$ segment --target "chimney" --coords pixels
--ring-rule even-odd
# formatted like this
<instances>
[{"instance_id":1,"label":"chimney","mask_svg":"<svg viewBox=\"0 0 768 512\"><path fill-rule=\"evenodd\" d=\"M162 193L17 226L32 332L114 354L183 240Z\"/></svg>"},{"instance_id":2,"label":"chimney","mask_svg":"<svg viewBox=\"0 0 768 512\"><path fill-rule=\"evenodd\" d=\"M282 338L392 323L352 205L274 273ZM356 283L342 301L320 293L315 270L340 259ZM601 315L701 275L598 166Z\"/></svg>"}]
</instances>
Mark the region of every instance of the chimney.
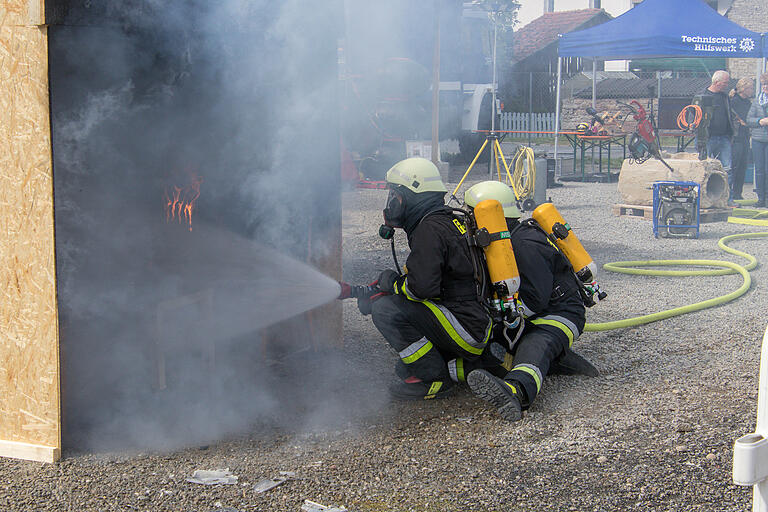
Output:
<instances>
[{"instance_id":1,"label":"chimney","mask_svg":"<svg viewBox=\"0 0 768 512\"><path fill-rule=\"evenodd\" d=\"M554 0L543 0L544 4L544 7L543 12L545 13L554 12Z\"/></svg>"},{"instance_id":2,"label":"chimney","mask_svg":"<svg viewBox=\"0 0 768 512\"><path fill-rule=\"evenodd\" d=\"M601 0L589 0L589 8L594 8L601 9Z\"/></svg>"}]
</instances>

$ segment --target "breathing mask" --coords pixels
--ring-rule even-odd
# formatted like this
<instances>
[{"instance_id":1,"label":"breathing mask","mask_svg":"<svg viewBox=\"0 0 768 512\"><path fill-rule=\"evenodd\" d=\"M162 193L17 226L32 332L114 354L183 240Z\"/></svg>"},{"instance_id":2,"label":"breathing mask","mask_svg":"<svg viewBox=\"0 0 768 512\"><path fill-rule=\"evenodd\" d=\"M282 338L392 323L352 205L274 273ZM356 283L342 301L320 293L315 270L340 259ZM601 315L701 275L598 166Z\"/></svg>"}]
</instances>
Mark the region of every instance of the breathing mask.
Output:
<instances>
[{"instance_id":1,"label":"breathing mask","mask_svg":"<svg viewBox=\"0 0 768 512\"><path fill-rule=\"evenodd\" d=\"M404 194L400 191L398 186L394 186L389 189L389 193L386 205L383 211L385 226L393 228L403 228L405 224L406 208Z\"/></svg>"}]
</instances>

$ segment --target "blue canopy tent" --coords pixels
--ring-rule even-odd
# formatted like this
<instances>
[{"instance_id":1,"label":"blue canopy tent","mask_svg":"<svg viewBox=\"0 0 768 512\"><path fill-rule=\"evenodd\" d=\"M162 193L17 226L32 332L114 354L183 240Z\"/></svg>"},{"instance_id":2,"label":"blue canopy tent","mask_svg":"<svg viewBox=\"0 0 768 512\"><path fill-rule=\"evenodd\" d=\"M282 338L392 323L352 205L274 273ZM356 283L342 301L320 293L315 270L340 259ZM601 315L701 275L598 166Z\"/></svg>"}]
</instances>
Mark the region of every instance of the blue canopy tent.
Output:
<instances>
[{"instance_id":1,"label":"blue canopy tent","mask_svg":"<svg viewBox=\"0 0 768 512\"><path fill-rule=\"evenodd\" d=\"M763 57L764 49L761 34L746 29L721 15L700 0L645 0L634 8L606 23L583 30L561 35L559 42L559 56L564 57L600 57L607 60L617 59L667 57Z\"/></svg>"},{"instance_id":2,"label":"blue canopy tent","mask_svg":"<svg viewBox=\"0 0 768 512\"><path fill-rule=\"evenodd\" d=\"M608 60L638 58L679 57L746 57L761 58L768 55L768 39L759 33L750 31L721 15L700 0L645 0L634 8L612 20L600 25L560 36L558 52L558 77L557 88L555 158L557 154L557 133L559 129L560 105L561 57L588 57Z\"/></svg>"}]
</instances>

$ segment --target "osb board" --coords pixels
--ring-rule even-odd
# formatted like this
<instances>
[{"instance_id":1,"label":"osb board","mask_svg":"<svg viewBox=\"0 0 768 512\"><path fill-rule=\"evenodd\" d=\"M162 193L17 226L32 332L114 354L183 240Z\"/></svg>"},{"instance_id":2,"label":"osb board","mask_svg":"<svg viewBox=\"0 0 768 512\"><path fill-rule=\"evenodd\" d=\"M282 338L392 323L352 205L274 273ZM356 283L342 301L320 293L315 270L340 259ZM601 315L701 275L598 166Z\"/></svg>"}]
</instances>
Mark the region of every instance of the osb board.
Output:
<instances>
[{"instance_id":1,"label":"osb board","mask_svg":"<svg viewBox=\"0 0 768 512\"><path fill-rule=\"evenodd\" d=\"M51 463L59 461L61 449L52 447L7 441L0 441L0 456L42 462Z\"/></svg>"},{"instance_id":2,"label":"osb board","mask_svg":"<svg viewBox=\"0 0 768 512\"><path fill-rule=\"evenodd\" d=\"M35 26L44 24L44 0L0 0L0 26Z\"/></svg>"},{"instance_id":3,"label":"osb board","mask_svg":"<svg viewBox=\"0 0 768 512\"><path fill-rule=\"evenodd\" d=\"M53 208L52 164L48 96L47 47L47 29L43 27L0 26L0 441L42 446L55 450L60 448L60 406L57 307L56 303ZM17 456L18 449L4 454L0 442L0 455Z\"/></svg>"},{"instance_id":4,"label":"osb board","mask_svg":"<svg viewBox=\"0 0 768 512\"><path fill-rule=\"evenodd\" d=\"M308 320L311 328L316 333L314 343L319 344L324 340L334 346L341 346L343 342L342 302L336 300L307 313ZM329 249L327 253L315 256L309 263L325 274L337 280L341 280L342 274L341 220L340 215L332 219L332 224L325 226L325 236L328 241ZM333 200L341 201L340 196Z\"/></svg>"}]
</instances>

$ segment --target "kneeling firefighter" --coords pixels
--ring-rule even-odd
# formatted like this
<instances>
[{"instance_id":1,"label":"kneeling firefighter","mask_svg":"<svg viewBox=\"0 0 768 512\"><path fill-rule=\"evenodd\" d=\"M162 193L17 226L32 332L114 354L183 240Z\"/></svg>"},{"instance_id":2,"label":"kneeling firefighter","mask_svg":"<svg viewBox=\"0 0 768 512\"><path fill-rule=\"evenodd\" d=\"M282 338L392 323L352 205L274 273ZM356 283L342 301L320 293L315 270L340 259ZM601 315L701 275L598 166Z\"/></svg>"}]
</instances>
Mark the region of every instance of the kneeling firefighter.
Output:
<instances>
[{"instance_id":1,"label":"kneeling firefighter","mask_svg":"<svg viewBox=\"0 0 768 512\"><path fill-rule=\"evenodd\" d=\"M501 203L520 276L520 284L516 302L520 321L513 325L496 326L502 335L494 338L504 344L510 354L504 366L508 372L503 377L489 369L476 369L467 374L467 383L475 394L496 406L503 418L514 422L522 417L522 410L529 408L540 391L546 375L553 373L597 375L597 370L587 361L572 351L570 347L583 330L585 323L585 304L580 291L580 284L569 261L534 220L519 221L521 215L516 205L514 192L505 184L497 181L485 181L472 186L465 192L465 205L474 209L482 201L492 199Z\"/></svg>"},{"instance_id":2,"label":"kneeling firefighter","mask_svg":"<svg viewBox=\"0 0 768 512\"><path fill-rule=\"evenodd\" d=\"M392 238L395 228L405 229L410 250L403 275L393 270L385 270L379 275L378 286L381 292L390 293L372 303L372 321L400 357L395 371L402 380L389 388L394 397L404 399L425 399L445 397L453 393L456 385L450 377L446 360L458 357L471 361L480 359L490 338L492 323L479 295L476 278L477 264L472 258L462 222L443 201L447 190L435 165L424 158L408 158L397 163L386 174L389 191L384 217L385 223L380 230L381 237Z\"/></svg>"}]
</instances>

